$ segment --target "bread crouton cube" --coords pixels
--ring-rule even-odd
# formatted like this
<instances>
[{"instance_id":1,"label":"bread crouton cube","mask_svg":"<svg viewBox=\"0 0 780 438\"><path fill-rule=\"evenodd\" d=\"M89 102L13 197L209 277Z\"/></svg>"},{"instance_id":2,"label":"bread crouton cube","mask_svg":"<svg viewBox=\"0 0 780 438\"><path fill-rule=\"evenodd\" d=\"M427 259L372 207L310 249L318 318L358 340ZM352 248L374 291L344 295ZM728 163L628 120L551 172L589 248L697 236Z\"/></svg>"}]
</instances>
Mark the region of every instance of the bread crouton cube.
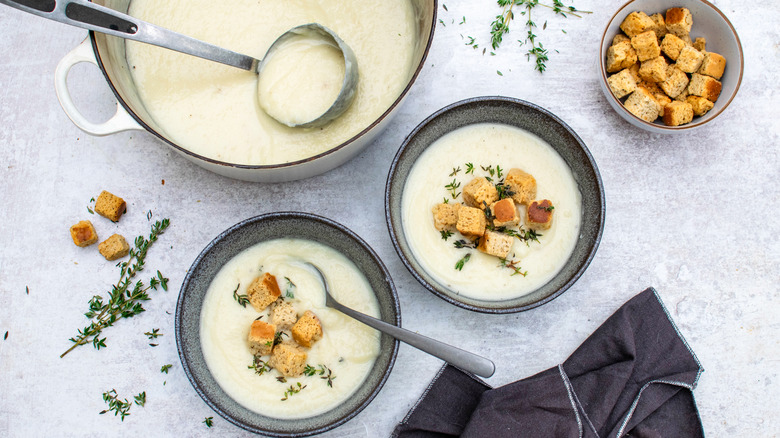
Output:
<instances>
[{"instance_id":1,"label":"bread crouton cube","mask_svg":"<svg viewBox=\"0 0 780 438\"><path fill-rule=\"evenodd\" d=\"M496 187L485 178L483 177L476 177L463 187L463 199L465 204L469 206L484 209L489 206L498 199L498 193Z\"/></svg>"},{"instance_id":2,"label":"bread crouton cube","mask_svg":"<svg viewBox=\"0 0 780 438\"><path fill-rule=\"evenodd\" d=\"M637 117L643 120L651 123L657 119L659 114L660 106L653 96L648 90L640 86L629 96L624 105L626 109ZM529 205L529 211L531 208Z\"/></svg>"},{"instance_id":3,"label":"bread crouton cube","mask_svg":"<svg viewBox=\"0 0 780 438\"><path fill-rule=\"evenodd\" d=\"M689 83L689 80L687 75L674 65L670 65L667 71L667 79L659 84L661 89L671 98L673 99L685 90Z\"/></svg>"},{"instance_id":4,"label":"bread crouton cube","mask_svg":"<svg viewBox=\"0 0 780 438\"><path fill-rule=\"evenodd\" d=\"M637 54L629 41L625 41L609 47L607 51L607 57L606 70L610 73L614 73L626 68L630 67L637 62Z\"/></svg>"},{"instance_id":5,"label":"bread crouton cube","mask_svg":"<svg viewBox=\"0 0 780 438\"><path fill-rule=\"evenodd\" d=\"M657 83L651 81L643 80L638 84L638 87L642 87L646 89L651 95L659 94L663 94L664 93L658 85Z\"/></svg>"},{"instance_id":6,"label":"bread crouton cube","mask_svg":"<svg viewBox=\"0 0 780 438\"><path fill-rule=\"evenodd\" d=\"M703 52L702 53L706 51L706 39L702 37L697 37L694 41L692 46L701 52Z\"/></svg>"},{"instance_id":7,"label":"bread crouton cube","mask_svg":"<svg viewBox=\"0 0 780 438\"><path fill-rule=\"evenodd\" d=\"M682 71L688 73L695 73L700 67L704 58L703 54L691 46L685 46L681 51L676 61L677 67Z\"/></svg>"},{"instance_id":8,"label":"bread crouton cube","mask_svg":"<svg viewBox=\"0 0 780 438\"><path fill-rule=\"evenodd\" d=\"M441 203L434 206L432 209L434 223L434 227L439 231L443 231L451 228L456 225L458 217L458 211L461 207L461 204L457 203L449 204L451 203Z\"/></svg>"},{"instance_id":9,"label":"bread crouton cube","mask_svg":"<svg viewBox=\"0 0 780 438\"><path fill-rule=\"evenodd\" d=\"M654 97L658 103L660 107L659 113L659 117L663 117L663 116L665 112L665 107L672 101L666 94L662 93L657 93L659 94L653 94Z\"/></svg>"},{"instance_id":10,"label":"bread crouton cube","mask_svg":"<svg viewBox=\"0 0 780 438\"><path fill-rule=\"evenodd\" d=\"M274 347L270 358L267 363L271 367L277 370L285 377L297 377L303 374L306 364L307 354L303 349L291 342L283 342Z\"/></svg>"},{"instance_id":11,"label":"bread crouton cube","mask_svg":"<svg viewBox=\"0 0 780 438\"><path fill-rule=\"evenodd\" d=\"M119 234L115 234L99 244L98 249L101 254L109 261L112 261L123 257L129 254L129 246L125 238Z\"/></svg>"},{"instance_id":12,"label":"bread crouton cube","mask_svg":"<svg viewBox=\"0 0 780 438\"><path fill-rule=\"evenodd\" d=\"M660 47L663 53L671 59L676 61L682 49L686 47L686 43L674 34L667 34L663 39L661 43Z\"/></svg>"},{"instance_id":13,"label":"bread crouton cube","mask_svg":"<svg viewBox=\"0 0 780 438\"><path fill-rule=\"evenodd\" d=\"M626 41L630 41L629 37L622 33L618 33L613 39L611 45L613 45Z\"/></svg>"},{"instance_id":14,"label":"bread crouton cube","mask_svg":"<svg viewBox=\"0 0 780 438\"><path fill-rule=\"evenodd\" d=\"M679 95L673 98L673 100L680 101L682 102L687 101L687 97L689 96L688 88L686 87Z\"/></svg>"},{"instance_id":15,"label":"bread crouton cube","mask_svg":"<svg viewBox=\"0 0 780 438\"><path fill-rule=\"evenodd\" d=\"M702 116L706 114L710 110L714 107L714 103L705 98L697 96L687 96L686 100L692 107L694 115L698 116Z\"/></svg>"},{"instance_id":16,"label":"bread crouton cube","mask_svg":"<svg viewBox=\"0 0 780 438\"><path fill-rule=\"evenodd\" d=\"M259 320L256 320L251 323L247 340L248 340L250 350L253 355L267 355L271 354L276 332L276 326Z\"/></svg>"},{"instance_id":17,"label":"bread crouton cube","mask_svg":"<svg viewBox=\"0 0 780 438\"><path fill-rule=\"evenodd\" d=\"M298 344L304 347L311 347L311 345L322 337L323 333L319 318L311 311L307 310L291 328L292 337Z\"/></svg>"},{"instance_id":18,"label":"bread crouton cube","mask_svg":"<svg viewBox=\"0 0 780 438\"><path fill-rule=\"evenodd\" d=\"M98 238L97 234L91 222L87 220L83 220L70 227L70 233L74 244L80 247L85 247L97 242Z\"/></svg>"},{"instance_id":19,"label":"bread crouton cube","mask_svg":"<svg viewBox=\"0 0 780 438\"><path fill-rule=\"evenodd\" d=\"M719 54L712 52L706 52L703 59L700 67L698 73L712 77L718 80L722 77L726 64L726 59Z\"/></svg>"},{"instance_id":20,"label":"bread crouton cube","mask_svg":"<svg viewBox=\"0 0 780 438\"><path fill-rule=\"evenodd\" d=\"M674 7L667 10L666 13L665 19L667 31L679 37L688 36L692 26L693 20L692 15L687 8Z\"/></svg>"},{"instance_id":21,"label":"bread crouton cube","mask_svg":"<svg viewBox=\"0 0 780 438\"><path fill-rule=\"evenodd\" d=\"M493 224L496 227L514 226L519 223L520 219L517 213L517 209L512 198L505 198L494 203L491 209L494 217Z\"/></svg>"},{"instance_id":22,"label":"bread crouton cube","mask_svg":"<svg viewBox=\"0 0 780 438\"><path fill-rule=\"evenodd\" d=\"M664 57L662 56L658 56L656 57L642 62L639 72L640 77L645 80L654 83L666 81L668 66Z\"/></svg>"},{"instance_id":23,"label":"bread crouton cube","mask_svg":"<svg viewBox=\"0 0 780 438\"><path fill-rule=\"evenodd\" d=\"M126 211L126 204L123 199L106 191L102 191L98 197L95 204L94 211L99 214L109 219L114 222L117 222Z\"/></svg>"},{"instance_id":24,"label":"bread crouton cube","mask_svg":"<svg viewBox=\"0 0 780 438\"><path fill-rule=\"evenodd\" d=\"M666 106L663 118L664 123L668 126L677 126L691 122L693 118L693 110L691 105L686 102L674 101Z\"/></svg>"},{"instance_id":25,"label":"bread crouton cube","mask_svg":"<svg viewBox=\"0 0 780 438\"><path fill-rule=\"evenodd\" d=\"M298 316L294 307L288 302L282 300L278 300L271 306L270 321L280 330L288 330L296 323Z\"/></svg>"},{"instance_id":26,"label":"bread crouton cube","mask_svg":"<svg viewBox=\"0 0 780 438\"><path fill-rule=\"evenodd\" d=\"M661 41L664 36L668 33L666 26L665 20L663 14L657 13L650 16L651 20L656 24L652 29L656 34L659 41Z\"/></svg>"},{"instance_id":27,"label":"bread crouton cube","mask_svg":"<svg viewBox=\"0 0 780 438\"><path fill-rule=\"evenodd\" d=\"M637 35L652 29L655 27L656 23L645 13L641 11L636 11L629 14L620 25L620 29L627 35L632 38Z\"/></svg>"},{"instance_id":28,"label":"bread crouton cube","mask_svg":"<svg viewBox=\"0 0 780 438\"><path fill-rule=\"evenodd\" d=\"M627 69L631 75L635 80L636 83L639 83L641 81L641 77L639 75L640 63L636 63Z\"/></svg>"},{"instance_id":29,"label":"bread crouton cube","mask_svg":"<svg viewBox=\"0 0 780 438\"><path fill-rule=\"evenodd\" d=\"M549 229L552 223L554 210L554 206L550 200L545 199L540 201L534 201L528 206L526 218L527 219L526 224L530 229L535 230Z\"/></svg>"},{"instance_id":30,"label":"bread crouton cube","mask_svg":"<svg viewBox=\"0 0 780 438\"><path fill-rule=\"evenodd\" d=\"M635 51L639 61L644 61L658 57L661 54L660 47L657 40L655 32L649 30L645 32L632 37L631 44Z\"/></svg>"},{"instance_id":31,"label":"bread crouton cube","mask_svg":"<svg viewBox=\"0 0 780 438\"><path fill-rule=\"evenodd\" d=\"M247 294L250 302L257 312L261 312L269 305L278 299L281 294L276 278L268 272L254 279L247 289Z\"/></svg>"},{"instance_id":32,"label":"bread crouton cube","mask_svg":"<svg viewBox=\"0 0 780 438\"><path fill-rule=\"evenodd\" d=\"M608 84L612 92L616 98L620 99L633 92L636 88L637 81L631 73L630 69L624 69L619 72L608 77Z\"/></svg>"},{"instance_id":33,"label":"bread crouton cube","mask_svg":"<svg viewBox=\"0 0 780 438\"><path fill-rule=\"evenodd\" d=\"M715 102L718 98L722 88L721 82L709 76L693 73L690 82L688 89L689 93L690 94L706 98L712 102Z\"/></svg>"},{"instance_id":34,"label":"bread crouton cube","mask_svg":"<svg viewBox=\"0 0 780 438\"><path fill-rule=\"evenodd\" d=\"M478 208L464 206L459 209L458 216L458 220L456 224L456 229L465 236L479 237L484 234L486 226L486 220L484 211Z\"/></svg>"},{"instance_id":35,"label":"bread crouton cube","mask_svg":"<svg viewBox=\"0 0 780 438\"><path fill-rule=\"evenodd\" d=\"M536 197L537 185L535 178L530 174L518 168L512 168L507 172L504 182L505 186L513 193L511 196L515 203L527 205Z\"/></svg>"},{"instance_id":36,"label":"bread crouton cube","mask_svg":"<svg viewBox=\"0 0 780 438\"><path fill-rule=\"evenodd\" d=\"M491 255L501 258L506 258L512 248L514 241L514 237L503 233L491 231L487 231L481 239L477 249L482 252Z\"/></svg>"}]
</instances>

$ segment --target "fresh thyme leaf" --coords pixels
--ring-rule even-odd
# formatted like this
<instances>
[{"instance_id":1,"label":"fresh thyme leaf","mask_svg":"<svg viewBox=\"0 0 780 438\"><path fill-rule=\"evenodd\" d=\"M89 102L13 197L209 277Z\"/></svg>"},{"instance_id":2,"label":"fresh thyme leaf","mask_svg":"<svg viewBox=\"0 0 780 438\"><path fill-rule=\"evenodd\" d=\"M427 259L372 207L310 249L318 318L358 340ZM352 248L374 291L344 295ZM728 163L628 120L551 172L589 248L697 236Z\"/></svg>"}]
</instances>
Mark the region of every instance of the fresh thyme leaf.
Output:
<instances>
[{"instance_id":1,"label":"fresh thyme leaf","mask_svg":"<svg viewBox=\"0 0 780 438\"><path fill-rule=\"evenodd\" d=\"M527 230L521 227L518 231L507 228L500 228L497 230L511 236L515 237L524 242L527 246L531 246L529 242L533 241L539 243L538 238L543 235L538 233L534 230Z\"/></svg>"},{"instance_id":2,"label":"fresh thyme leaf","mask_svg":"<svg viewBox=\"0 0 780 438\"><path fill-rule=\"evenodd\" d=\"M505 184L502 179L502 181L500 182L495 184L495 188L496 188L498 194L499 200L512 197L512 196L516 193L507 186Z\"/></svg>"},{"instance_id":3,"label":"fresh thyme leaf","mask_svg":"<svg viewBox=\"0 0 780 438\"><path fill-rule=\"evenodd\" d=\"M104 338L98 339L103 329L113 326L120 319L133 317L145 311L142 302L152 299L148 293L150 289L155 290L161 285L163 289L167 288L167 281L158 270L157 277L151 277L148 287L140 280L132 284L132 279L143 270L148 251L170 224L169 219L165 218L153 224L148 238L139 235L134 242L134 248L129 251L129 260L117 263L120 273L120 277L117 283L111 287L106 303L101 296L95 295L89 302L89 311L84 314L90 320L90 324L78 330L78 335L69 339L73 345L59 357L63 357L80 345L92 343L94 348L99 349L106 346Z\"/></svg>"},{"instance_id":4,"label":"fresh thyme leaf","mask_svg":"<svg viewBox=\"0 0 780 438\"><path fill-rule=\"evenodd\" d=\"M440 231L442 239L446 241L447 239L453 235L452 231L448 230L444 230Z\"/></svg>"},{"instance_id":5,"label":"fresh thyme leaf","mask_svg":"<svg viewBox=\"0 0 780 438\"><path fill-rule=\"evenodd\" d=\"M501 257L499 265L513 270L512 276L517 275L522 275L524 278L527 274L527 271L522 271L521 267L518 265L519 261L512 260L508 260Z\"/></svg>"},{"instance_id":6,"label":"fresh thyme leaf","mask_svg":"<svg viewBox=\"0 0 780 438\"><path fill-rule=\"evenodd\" d=\"M213 426L213 416L209 417L206 417L202 423L206 425L209 429L210 428Z\"/></svg>"},{"instance_id":7,"label":"fresh thyme leaf","mask_svg":"<svg viewBox=\"0 0 780 438\"><path fill-rule=\"evenodd\" d=\"M468 253L461 259L456 263L455 268L456 270L461 271L464 266L469 260L471 256L471 253Z\"/></svg>"},{"instance_id":8,"label":"fresh thyme leaf","mask_svg":"<svg viewBox=\"0 0 780 438\"><path fill-rule=\"evenodd\" d=\"M160 344L154 343L149 343L148 345L151 347L155 347L159 345Z\"/></svg>"},{"instance_id":9,"label":"fresh thyme leaf","mask_svg":"<svg viewBox=\"0 0 780 438\"><path fill-rule=\"evenodd\" d=\"M466 248L476 248L477 244L476 242L470 242L466 240L462 239L461 239L454 242L454 246L459 249Z\"/></svg>"},{"instance_id":10,"label":"fresh thyme leaf","mask_svg":"<svg viewBox=\"0 0 780 438\"><path fill-rule=\"evenodd\" d=\"M537 205L538 210L539 209L546 210L547 212L551 212L553 211L555 207L552 205L546 207L539 205Z\"/></svg>"},{"instance_id":11,"label":"fresh thyme leaf","mask_svg":"<svg viewBox=\"0 0 780 438\"><path fill-rule=\"evenodd\" d=\"M289 278L285 276L284 278L286 279L287 283L286 291L285 292L285 296L288 298L293 299L295 298L294 293L297 288L297 287Z\"/></svg>"},{"instance_id":12,"label":"fresh thyme leaf","mask_svg":"<svg viewBox=\"0 0 780 438\"><path fill-rule=\"evenodd\" d=\"M299 393L302 390L306 388L306 385L303 385L299 382L297 382L297 387L294 385L290 385L290 387L285 391L284 396L281 400L281 401L285 401L287 400L289 396Z\"/></svg>"},{"instance_id":13,"label":"fresh thyme leaf","mask_svg":"<svg viewBox=\"0 0 780 438\"><path fill-rule=\"evenodd\" d=\"M262 375L266 372L271 371L272 368L263 360L262 360L260 355L254 355L252 364L248 366L248 369L253 369L258 376Z\"/></svg>"},{"instance_id":14,"label":"fresh thyme leaf","mask_svg":"<svg viewBox=\"0 0 780 438\"><path fill-rule=\"evenodd\" d=\"M108 409L102 411L98 414L104 414L113 411L115 416L120 416L122 422L126 416L130 415L129 411L132 405L127 399L121 400L118 397L115 389L112 389L103 393L103 401L108 404Z\"/></svg>"},{"instance_id":15,"label":"fresh thyme leaf","mask_svg":"<svg viewBox=\"0 0 780 438\"><path fill-rule=\"evenodd\" d=\"M6 331L4 335L4 341L8 339L9 331Z\"/></svg>"},{"instance_id":16,"label":"fresh thyme leaf","mask_svg":"<svg viewBox=\"0 0 780 438\"><path fill-rule=\"evenodd\" d=\"M449 202L449 199L445 197L443 199L443 203L446 204L450 203Z\"/></svg>"},{"instance_id":17,"label":"fresh thyme leaf","mask_svg":"<svg viewBox=\"0 0 780 438\"><path fill-rule=\"evenodd\" d=\"M452 197L452 199L456 199L460 194L460 192L457 192L457 188L461 187L461 183L456 181L454 178L453 181L449 184L445 186L445 190L446 189L451 192L450 193Z\"/></svg>"},{"instance_id":18,"label":"fresh thyme leaf","mask_svg":"<svg viewBox=\"0 0 780 438\"><path fill-rule=\"evenodd\" d=\"M466 23L466 19L464 15L462 18L462 20L459 24L461 25Z\"/></svg>"},{"instance_id":19,"label":"fresh thyme leaf","mask_svg":"<svg viewBox=\"0 0 780 438\"><path fill-rule=\"evenodd\" d=\"M443 27L446 27L446 25L442 19L440 19L438 20L440 24L442 24Z\"/></svg>"},{"instance_id":20,"label":"fresh thyme leaf","mask_svg":"<svg viewBox=\"0 0 780 438\"><path fill-rule=\"evenodd\" d=\"M265 345L272 348L281 343L282 341L282 336L289 336L285 333L281 331L277 331L275 334L273 341L269 341L265 343Z\"/></svg>"},{"instance_id":21,"label":"fresh thyme leaf","mask_svg":"<svg viewBox=\"0 0 780 438\"><path fill-rule=\"evenodd\" d=\"M172 364L166 364L162 366L160 371L163 373L168 374L169 371L172 366Z\"/></svg>"},{"instance_id":22,"label":"fresh thyme leaf","mask_svg":"<svg viewBox=\"0 0 780 438\"><path fill-rule=\"evenodd\" d=\"M143 407L145 405L146 401L146 394L144 390L143 392L134 397L135 400L135 404L139 405Z\"/></svg>"},{"instance_id":23,"label":"fresh thyme leaf","mask_svg":"<svg viewBox=\"0 0 780 438\"><path fill-rule=\"evenodd\" d=\"M502 175L503 169L501 169L500 165L496 165L496 177L499 179L501 179L503 175L503 173Z\"/></svg>"},{"instance_id":24,"label":"fresh thyme leaf","mask_svg":"<svg viewBox=\"0 0 780 438\"><path fill-rule=\"evenodd\" d=\"M30 287L26 286L26 294L29 295L29 288Z\"/></svg>"},{"instance_id":25,"label":"fresh thyme leaf","mask_svg":"<svg viewBox=\"0 0 780 438\"><path fill-rule=\"evenodd\" d=\"M159 329L158 328L154 328L151 332L145 332L144 335L145 335L151 340L163 335L162 333L159 333Z\"/></svg>"},{"instance_id":26,"label":"fresh thyme leaf","mask_svg":"<svg viewBox=\"0 0 780 438\"><path fill-rule=\"evenodd\" d=\"M442 4L444 10L447 11L448 11L448 9L446 5L447 4Z\"/></svg>"},{"instance_id":27,"label":"fresh thyme leaf","mask_svg":"<svg viewBox=\"0 0 780 438\"><path fill-rule=\"evenodd\" d=\"M283 376L280 376L276 377L276 380L281 383L287 383L287 381L285 377Z\"/></svg>"},{"instance_id":28,"label":"fresh thyme leaf","mask_svg":"<svg viewBox=\"0 0 780 438\"><path fill-rule=\"evenodd\" d=\"M461 171L461 169L460 167L454 168L453 166L453 171L451 172L449 176L452 177L456 175L457 175L457 173Z\"/></svg>"},{"instance_id":29,"label":"fresh thyme leaf","mask_svg":"<svg viewBox=\"0 0 780 438\"><path fill-rule=\"evenodd\" d=\"M503 76L503 73L499 70L497 70L497 74L500 76Z\"/></svg>"},{"instance_id":30,"label":"fresh thyme leaf","mask_svg":"<svg viewBox=\"0 0 780 438\"><path fill-rule=\"evenodd\" d=\"M471 163L466 163L466 174L473 174L474 170L474 165Z\"/></svg>"},{"instance_id":31,"label":"fresh thyme leaf","mask_svg":"<svg viewBox=\"0 0 780 438\"><path fill-rule=\"evenodd\" d=\"M247 294L238 294L238 290L240 286L240 282L236 287L233 292L233 297L236 302L243 307L246 308L246 305L250 302Z\"/></svg>"}]
</instances>

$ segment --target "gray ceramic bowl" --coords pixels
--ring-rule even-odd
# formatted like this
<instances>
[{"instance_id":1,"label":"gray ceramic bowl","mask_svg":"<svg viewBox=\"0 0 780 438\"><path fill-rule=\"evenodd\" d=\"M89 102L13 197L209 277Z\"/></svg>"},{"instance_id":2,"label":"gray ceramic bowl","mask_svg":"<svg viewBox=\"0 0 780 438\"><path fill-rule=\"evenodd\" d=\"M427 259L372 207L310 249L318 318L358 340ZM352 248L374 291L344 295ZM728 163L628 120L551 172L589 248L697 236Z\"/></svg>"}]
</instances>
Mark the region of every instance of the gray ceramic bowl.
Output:
<instances>
[{"instance_id":1,"label":"gray ceramic bowl","mask_svg":"<svg viewBox=\"0 0 780 438\"><path fill-rule=\"evenodd\" d=\"M196 391L211 408L233 424L252 432L281 437L299 437L321 433L344 423L356 415L372 401L390 374L398 349L398 341L386 335L381 336L380 354L366 380L353 396L337 407L323 414L303 419L285 420L267 417L247 409L230 398L222 389L209 371L203 355L200 338L200 319L203 300L211 281L224 264L246 248L263 241L285 237L291 237L316 241L339 251L354 263L364 274L377 297L383 321L400 326L401 322L397 295L389 273L374 251L358 236L345 227L328 219L307 213L283 212L263 215L248 219L233 226L215 238L199 255L185 277L177 303L175 328L178 351L185 372Z\"/></svg>"},{"instance_id":2,"label":"gray ceramic bowl","mask_svg":"<svg viewBox=\"0 0 780 438\"><path fill-rule=\"evenodd\" d=\"M386 218L393 243L398 254L409 271L425 288L446 301L470 310L488 313L507 313L523 311L539 306L550 301L568 289L584 272L596 252L603 231L605 210L604 192L600 175L591 154L577 134L560 119L545 109L521 100L504 97L478 97L457 102L438 111L419 124L405 140L394 159L388 176L386 192ZM402 195L408 174L418 158L431 144L444 135L461 127L479 123L496 123L514 126L533 133L550 144L570 167L582 196L582 211L581 232L572 254L562 269L553 279L533 292L518 298L502 301L487 301L471 299L457 294L437 281L425 271L415 258L407 241L402 224Z\"/></svg>"},{"instance_id":3,"label":"gray ceramic bowl","mask_svg":"<svg viewBox=\"0 0 780 438\"><path fill-rule=\"evenodd\" d=\"M743 53L740 40L734 27L723 13L711 3L705 0L632 0L623 5L611 19L602 36L600 48L600 83L608 102L618 114L631 124L654 133L668 134L689 132L710 122L723 112L736 95L741 83L744 67ZM726 58L726 68L721 79L722 90L712 110L703 116L694 116L693 122L679 126L667 126L659 119L652 123L647 122L631 114L612 93L607 82L607 77L612 74L606 72L606 55L612 40L620 31L619 27L628 14L635 11L643 11L649 15L656 13L665 14L666 10L673 7L683 7L690 10L693 20L691 38L705 37L707 50L720 54Z\"/></svg>"}]
</instances>

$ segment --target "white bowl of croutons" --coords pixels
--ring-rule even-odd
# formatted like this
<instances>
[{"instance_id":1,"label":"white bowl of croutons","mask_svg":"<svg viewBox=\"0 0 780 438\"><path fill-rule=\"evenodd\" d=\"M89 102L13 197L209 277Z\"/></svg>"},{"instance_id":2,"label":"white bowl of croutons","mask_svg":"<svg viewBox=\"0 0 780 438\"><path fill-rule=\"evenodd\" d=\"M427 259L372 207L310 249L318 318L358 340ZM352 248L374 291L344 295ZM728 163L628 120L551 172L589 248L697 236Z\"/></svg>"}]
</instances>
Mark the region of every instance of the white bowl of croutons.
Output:
<instances>
[{"instance_id":1,"label":"white bowl of croutons","mask_svg":"<svg viewBox=\"0 0 780 438\"><path fill-rule=\"evenodd\" d=\"M690 130L706 124L721 114L735 97L742 79L744 63L741 43L736 31L726 16L707 0L632 0L621 7L611 19L602 36L600 54L601 85L609 104L625 119L634 126L656 133L670 133Z\"/></svg>"}]
</instances>

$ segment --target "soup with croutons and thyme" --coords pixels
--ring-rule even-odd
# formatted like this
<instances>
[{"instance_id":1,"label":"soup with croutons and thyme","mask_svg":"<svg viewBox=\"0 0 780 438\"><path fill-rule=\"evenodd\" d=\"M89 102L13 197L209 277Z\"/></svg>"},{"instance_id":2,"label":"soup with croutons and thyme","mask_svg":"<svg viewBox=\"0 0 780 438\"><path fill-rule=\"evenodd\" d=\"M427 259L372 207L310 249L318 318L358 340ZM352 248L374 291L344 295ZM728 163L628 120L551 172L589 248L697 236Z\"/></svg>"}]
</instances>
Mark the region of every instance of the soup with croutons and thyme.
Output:
<instances>
[{"instance_id":1,"label":"soup with croutons and thyme","mask_svg":"<svg viewBox=\"0 0 780 438\"><path fill-rule=\"evenodd\" d=\"M430 275L442 285L463 296L478 300L499 301L520 297L541 287L560 271L572 253L579 235L581 220L581 195L570 169L554 149L540 138L519 128L501 124L474 124L452 131L434 142L420 155L408 175L402 195L402 226L415 258Z\"/></svg>"},{"instance_id":2,"label":"soup with croutons and thyme","mask_svg":"<svg viewBox=\"0 0 780 438\"><path fill-rule=\"evenodd\" d=\"M368 375L379 353L380 333L325 305L325 293L319 278L300 261L308 261L318 266L327 277L333 297L347 306L372 316L380 317L379 305L367 280L354 264L339 252L322 244L306 240L285 238L262 242L243 251L223 266L211 283L205 297L201 314L200 336L204 356L209 369L220 386L229 396L248 409L270 417L288 419L311 417L330 410L351 396Z\"/></svg>"}]
</instances>

